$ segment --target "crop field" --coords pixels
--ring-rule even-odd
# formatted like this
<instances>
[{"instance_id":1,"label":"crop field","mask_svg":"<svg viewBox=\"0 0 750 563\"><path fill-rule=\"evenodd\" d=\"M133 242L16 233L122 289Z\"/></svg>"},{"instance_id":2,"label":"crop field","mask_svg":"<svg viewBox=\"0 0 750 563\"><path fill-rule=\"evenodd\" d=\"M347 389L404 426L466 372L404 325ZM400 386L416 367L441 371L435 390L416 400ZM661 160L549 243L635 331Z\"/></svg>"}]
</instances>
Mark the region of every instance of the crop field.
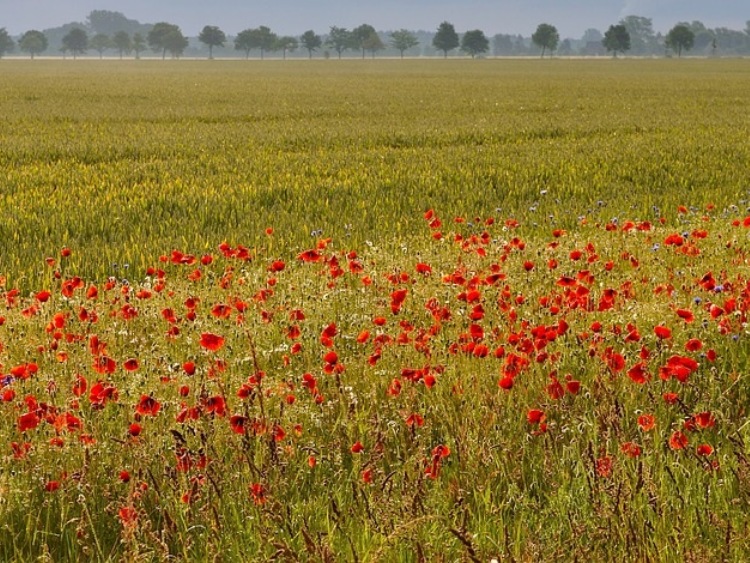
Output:
<instances>
[{"instance_id":1,"label":"crop field","mask_svg":"<svg viewBox=\"0 0 750 563\"><path fill-rule=\"evenodd\" d=\"M742 60L554 60L343 61L0 61L0 561L745 561L750 553L750 331L750 62Z\"/></svg>"}]
</instances>

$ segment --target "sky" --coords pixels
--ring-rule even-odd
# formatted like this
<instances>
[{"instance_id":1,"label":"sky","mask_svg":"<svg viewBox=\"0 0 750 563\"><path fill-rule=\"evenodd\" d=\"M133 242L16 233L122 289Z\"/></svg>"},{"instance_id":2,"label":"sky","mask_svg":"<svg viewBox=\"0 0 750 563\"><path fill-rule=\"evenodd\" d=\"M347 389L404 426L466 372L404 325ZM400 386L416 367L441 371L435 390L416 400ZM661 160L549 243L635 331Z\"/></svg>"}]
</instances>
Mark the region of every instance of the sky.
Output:
<instances>
[{"instance_id":1,"label":"sky","mask_svg":"<svg viewBox=\"0 0 750 563\"><path fill-rule=\"evenodd\" d=\"M579 38L587 28L605 30L624 16L637 15L652 18L655 31L667 32L676 22L699 20L709 27L725 27L743 31L750 17L750 0L158 0L0 0L0 27L5 27L11 35L18 35L30 29L45 29L76 21L83 22L91 11L95 9L117 11L144 24L165 21L179 25L185 35L196 36L204 25L217 25L230 36L244 29L266 25L279 34L298 35L309 29L325 34L332 25L349 28L368 22L380 31L389 31L401 28L434 31L442 21L450 21L459 32L479 28L489 35L500 33L531 35L539 23L549 23L556 26L562 37Z\"/></svg>"}]
</instances>

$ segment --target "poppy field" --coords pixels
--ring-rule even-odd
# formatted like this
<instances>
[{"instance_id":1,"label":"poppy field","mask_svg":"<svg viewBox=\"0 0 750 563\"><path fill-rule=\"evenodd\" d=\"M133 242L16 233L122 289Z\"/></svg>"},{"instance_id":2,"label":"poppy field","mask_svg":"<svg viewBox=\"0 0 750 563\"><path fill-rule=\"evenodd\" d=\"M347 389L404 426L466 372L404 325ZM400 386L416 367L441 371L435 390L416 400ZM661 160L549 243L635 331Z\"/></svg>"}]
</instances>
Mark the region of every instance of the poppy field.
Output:
<instances>
[{"instance_id":1,"label":"poppy field","mask_svg":"<svg viewBox=\"0 0 750 563\"><path fill-rule=\"evenodd\" d=\"M750 73L745 61L544 61L436 61L192 62L0 61L0 168L0 559L66 561L529 561L534 560L743 561L750 550L749 316L750 302Z\"/></svg>"}]
</instances>

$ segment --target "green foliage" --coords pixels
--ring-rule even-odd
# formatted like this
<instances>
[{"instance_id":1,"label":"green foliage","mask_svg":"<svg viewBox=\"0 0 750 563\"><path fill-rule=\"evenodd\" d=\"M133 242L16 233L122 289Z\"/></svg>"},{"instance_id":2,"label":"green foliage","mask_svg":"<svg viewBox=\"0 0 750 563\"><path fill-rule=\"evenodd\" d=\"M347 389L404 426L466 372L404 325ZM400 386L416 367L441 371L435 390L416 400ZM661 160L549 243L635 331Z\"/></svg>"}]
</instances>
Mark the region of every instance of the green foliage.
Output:
<instances>
[{"instance_id":1,"label":"green foliage","mask_svg":"<svg viewBox=\"0 0 750 563\"><path fill-rule=\"evenodd\" d=\"M15 43L8 33L5 28L0 28L0 59L6 54L12 52L15 47Z\"/></svg>"},{"instance_id":2,"label":"green foliage","mask_svg":"<svg viewBox=\"0 0 750 563\"><path fill-rule=\"evenodd\" d=\"M350 48L354 43L352 36L352 32L345 28L334 26L332 26L329 31L328 37L325 43L335 50L340 60L342 52Z\"/></svg>"},{"instance_id":3,"label":"green foliage","mask_svg":"<svg viewBox=\"0 0 750 563\"><path fill-rule=\"evenodd\" d=\"M35 30L26 31L19 41L19 48L21 51L29 53L32 60L38 54L44 52L48 46L48 41L45 35L41 31Z\"/></svg>"},{"instance_id":4,"label":"green foliage","mask_svg":"<svg viewBox=\"0 0 750 563\"><path fill-rule=\"evenodd\" d=\"M261 26L257 28L246 29L240 32L235 39L235 49L245 51L247 59L251 50L257 49L260 50L261 58L263 60L265 52L269 51L273 49L278 37L266 26Z\"/></svg>"},{"instance_id":5,"label":"green foliage","mask_svg":"<svg viewBox=\"0 0 750 563\"><path fill-rule=\"evenodd\" d=\"M693 48L695 36L694 32L684 24L678 24L671 29L666 36L665 41L666 46L677 52L679 58L681 55L683 50L687 51Z\"/></svg>"},{"instance_id":6,"label":"green foliage","mask_svg":"<svg viewBox=\"0 0 750 563\"><path fill-rule=\"evenodd\" d=\"M125 53L129 53L133 48L133 43L129 35L126 31L119 31L115 33L112 39L112 47L118 50L120 59L122 59Z\"/></svg>"},{"instance_id":7,"label":"green foliage","mask_svg":"<svg viewBox=\"0 0 750 563\"><path fill-rule=\"evenodd\" d=\"M459 45L459 38L452 23L445 21L440 24L436 33L433 39L433 46L444 53L444 58L447 58L448 52L458 47Z\"/></svg>"},{"instance_id":8,"label":"green foliage","mask_svg":"<svg viewBox=\"0 0 750 563\"><path fill-rule=\"evenodd\" d=\"M631 49L633 54L640 55L653 54L657 52L658 45L651 18L633 15L630 15L620 20L619 24L625 26L631 38Z\"/></svg>"},{"instance_id":9,"label":"green foliage","mask_svg":"<svg viewBox=\"0 0 750 563\"><path fill-rule=\"evenodd\" d=\"M279 50L283 52L283 59L286 59L287 52L292 52L296 50L299 46L299 42L297 38L292 36L282 36L276 39L273 49L275 50Z\"/></svg>"},{"instance_id":10,"label":"green foliage","mask_svg":"<svg viewBox=\"0 0 750 563\"><path fill-rule=\"evenodd\" d=\"M108 36L104 34L99 33L92 37L88 44L90 48L96 51L100 54L101 59L104 51L114 46L113 40Z\"/></svg>"},{"instance_id":11,"label":"green foliage","mask_svg":"<svg viewBox=\"0 0 750 563\"><path fill-rule=\"evenodd\" d=\"M559 34L555 26L545 23L541 23L531 37L533 43L542 49L541 57L543 58L546 51L554 52L559 42Z\"/></svg>"},{"instance_id":12,"label":"green foliage","mask_svg":"<svg viewBox=\"0 0 750 563\"><path fill-rule=\"evenodd\" d=\"M479 54L487 52L489 48L489 41L482 30L472 30L466 32L463 36L461 42L461 50L470 54L472 58Z\"/></svg>"},{"instance_id":13,"label":"green foliage","mask_svg":"<svg viewBox=\"0 0 750 563\"><path fill-rule=\"evenodd\" d=\"M62 38L62 43L64 51L69 51L73 54L74 60L79 55L85 53L89 47L89 41L87 33L82 29L78 28L74 28Z\"/></svg>"},{"instance_id":14,"label":"green foliage","mask_svg":"<svg viewBox=\"0 0 750 563\"><path fill-rule=\"evenodd\" d=\"M309 58L311 59L313 52L322 46L322 38L312 30L308 30L303 33L300 38L301 45L308 51Z\"/></svg>"},{"instance_id":15,"label":"green foliage","mask_svg":"<svg viewBox=\"0 0 750 563\"><path fill-rule=\"evenodd\" d=\"M368 49L367 44L369 41L372 45L373 36L377 37L377 33L373 26L366 24L362 24L351 31L350 36L353 48L361 50L362 58L366 57L364 52Z\"/></svg>"},{"instance_id":16,"label":"green foliage","mask_svg":"<svg viewBox=\"0 0 750 563\"><path fill-rule=\"evenodd\" d=\"M618 51L624 54L624 53L630 49L631 45L630 35L625 25L620 24L616 25L611 25L604 35L602 42L603 46L609 51L613 52L613 56L617 56Z\"/></svg>"},{"instance_id":17,"label":"green foliage","mask_svg":"<svg viewBox=\"0 0 750 563\"><path fill-rule=\"evenodd\" d=\"M401 29L391 33L391 45L399 51L402 59L404 55L404 52L419 45L419 40L413 33L405 29Z\"/></svg>"},{"instance_id":18,"label":"green foliage","mask_svg":"<svg viewBox=\"0 0 750 563\"><path fill-rule=\"evenodd\" d=\"M156 52L162 52L162 60L166 57L167 51L174 57L179 57L187 46L188 42L177 25L164 22L159 22L154 25L152 29L148 32L147 39L149 47Z\"/></svg>"},{"instance_id":19,"label":"green foliage","mask_svg":"<svg viewBox=\"0 0 750 563\"><path fill-rule=\"evenodd\" d=\"M143 36L139 33L134 33L132 40L132 48L136 55L136 59L140 58L140 53L146 50L146 42Z\"/></svg>"},{"instance_id":20,"label":"green foliage","mask_svg":"<svg viewBox=\"0 0 750 563\"><path fill-rule=\"evenodd\" d=\"M198 40L209 46L209 59L213 58L213 47L218 46L223 47L226 40L226 36L222 30L216 26L210 26L208 25L204 27L199 35Z\"/></svg>"}]
</instances>

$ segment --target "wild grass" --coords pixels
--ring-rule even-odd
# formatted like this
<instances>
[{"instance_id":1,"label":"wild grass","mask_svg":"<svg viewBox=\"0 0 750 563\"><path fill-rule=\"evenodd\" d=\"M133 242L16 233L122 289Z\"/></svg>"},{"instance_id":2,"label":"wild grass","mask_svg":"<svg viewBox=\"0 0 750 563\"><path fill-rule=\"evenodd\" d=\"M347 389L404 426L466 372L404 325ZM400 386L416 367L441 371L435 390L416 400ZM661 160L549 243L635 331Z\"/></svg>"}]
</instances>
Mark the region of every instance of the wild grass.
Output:
<instances>
[{"instance_id":1,"label":"wild grass","mask_svg":"<svg viewBox=\"0 0 750 563\"><path fill-rule=\"evenodd\" d=\"M749 77L743 61L485 61L145 62L1 61L0 182L0 413L0 560L189 561L307 560L398 561L508 560L742 561L750 549L747 313L750 303L747 226Z\"/></svg>"}]
</instances>

